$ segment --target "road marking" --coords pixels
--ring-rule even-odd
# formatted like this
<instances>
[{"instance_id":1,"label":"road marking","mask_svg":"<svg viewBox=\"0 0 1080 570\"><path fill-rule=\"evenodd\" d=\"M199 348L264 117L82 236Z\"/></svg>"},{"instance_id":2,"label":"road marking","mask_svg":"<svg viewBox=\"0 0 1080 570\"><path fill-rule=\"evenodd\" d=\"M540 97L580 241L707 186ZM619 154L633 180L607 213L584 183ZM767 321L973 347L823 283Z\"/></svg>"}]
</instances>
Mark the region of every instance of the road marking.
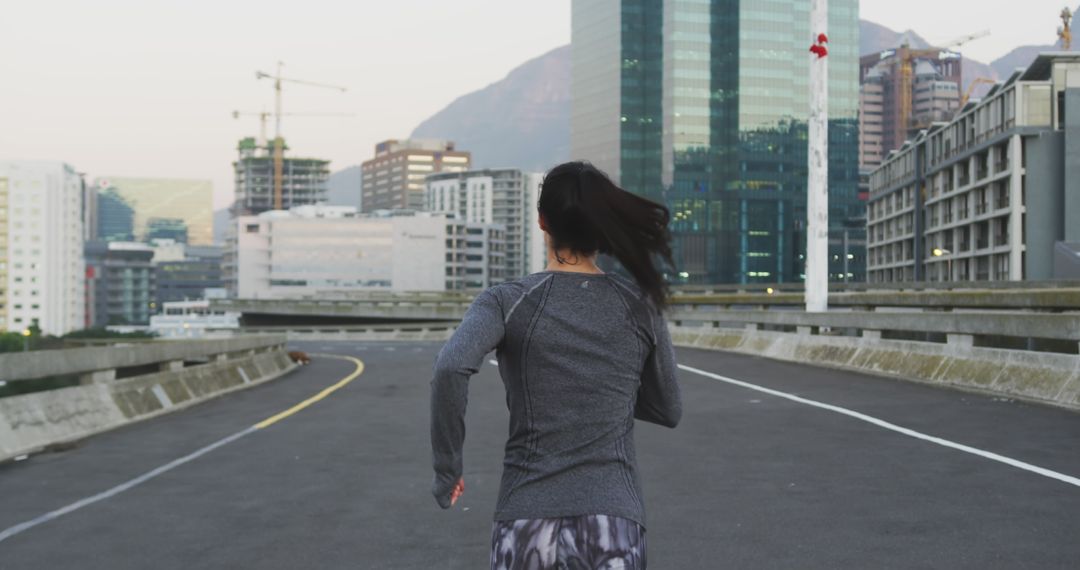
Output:
<instances>
[{"instance_id":1,"label":"road marking","mask_svg":"<svg viewBox=\"0 0 1080 570\"><path fill-rule=\"evenodd\" d=\"M297 413L302 410L323 399L349 383L362 374L364 367L363 362L356 358L349 356L341 356L325 354L313 354L312 356L328 357L351 361L356 365L356 370L352 373L333 385L328 387L317 394L290 408L260 422L253 427L257 429L262 429Z\"/></svg>"},{"instance_id":2,"label":"road marking","mask_svg":"<svg viewBox=\"0 0 1080 570\"><path fill-rule=\"evenodd\" d=\"M490 359L489 362L490 364L494 366L498 366L498 361L494 359Z\"/></svg>"},{"instance_id":3,"label":"road marking","mask_svg":"<svg viewBox=\"0 0 1080 570\"><path fill-rule=\"evenodd\" d=\"M298 404L284 411L245 429L220 440L105 491L85 498L35 518L0 531L0 542L40 525L85 507L110 498L196 459L206 454L284 419L323 399L361 375L365 366L361 360L349 356L326 354L312 354L318 356L350 361L356 365L356 370L340 381Z\"/></svg>"},{"instance_id":4,"label":"road marking","mask_svg":"<svg viewBox=\"0 0 1080 570\"><path fill-rule=\"evenodd\" d=\"M906 428L865 414L841 407L800 397L792 394L768 388L683 365L677 365L680 369L720 381L844 415L911 437L988 459L1066 483L1080 488L1080 478L1067 475L991 452L961 444Z\"/></svg>"}]
</instances>

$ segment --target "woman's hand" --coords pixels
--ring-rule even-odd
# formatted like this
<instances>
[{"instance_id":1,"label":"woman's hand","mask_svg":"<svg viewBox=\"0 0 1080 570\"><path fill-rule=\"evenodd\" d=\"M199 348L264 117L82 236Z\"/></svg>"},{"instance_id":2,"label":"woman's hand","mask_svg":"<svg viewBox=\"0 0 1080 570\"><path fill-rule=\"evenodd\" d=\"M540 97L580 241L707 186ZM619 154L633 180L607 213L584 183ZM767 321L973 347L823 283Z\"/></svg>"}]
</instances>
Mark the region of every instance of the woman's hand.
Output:
<instances>
[{"instance_id":1,"label":"woman's hand","mask_svg":"<svg viewBox=\"0 0 1080 570\"><path fill-rule=\"evenodd\" d=\"M451 493L450 502L451 506L453 506L464 491L464 481L462 477L456 484Z\"/></svg>"}]
</instances>

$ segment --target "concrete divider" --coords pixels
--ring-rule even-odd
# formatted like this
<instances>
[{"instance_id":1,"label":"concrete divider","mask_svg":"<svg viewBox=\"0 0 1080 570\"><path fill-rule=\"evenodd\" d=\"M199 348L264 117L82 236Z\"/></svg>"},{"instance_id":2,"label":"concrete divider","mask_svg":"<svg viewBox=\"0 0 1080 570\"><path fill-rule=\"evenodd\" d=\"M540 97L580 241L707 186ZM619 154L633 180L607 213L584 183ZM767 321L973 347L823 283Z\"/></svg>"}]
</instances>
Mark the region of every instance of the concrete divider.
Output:
<instances>
[{"instance_id":1,"label":"concrete divider","mask_svg":"<svg viewBox=\"0 0 1080 570\"><path fill-rule=\"evenodd\" d=\"M670 328L674 343L678 346L735 352L806 364L840 368L885 375L902 379L1053 405L1080 411L1080 355L1040 352L977 347L958 335L947 343L938 343L883 339L875 335L857 337L831 336L758 330L757 325L750 324L743 329L675 326Z\"/></svg>"},{"instance_id":2,"label":"concrete divider","mask_svg":"<svg viewBox=\"0 0 1080 570\"><path fill-rule=\"evenodd\" d=\"M128 378L84 381L84 385L0 398L0 460L10 459L55 445L77 440L130 423L181 409L236 390L252 386L280 376L296 367L284 349L284 337L278 336L245 339L218 344L215 351L226 350L206 363L192 366L162 366L162 371ZM198 353L189 341L166 341L174 346L156 348L159 357L172 358L178 353L191 357ZM91 367L101 366L108 361L146 361L147 355L137 357L113 358L101 357ZM33 358L39 358L46 352L63 353L72 351L43 351ZM238 354L234 350L241 347L246 350Z\"/></svg>"}]
</instances>

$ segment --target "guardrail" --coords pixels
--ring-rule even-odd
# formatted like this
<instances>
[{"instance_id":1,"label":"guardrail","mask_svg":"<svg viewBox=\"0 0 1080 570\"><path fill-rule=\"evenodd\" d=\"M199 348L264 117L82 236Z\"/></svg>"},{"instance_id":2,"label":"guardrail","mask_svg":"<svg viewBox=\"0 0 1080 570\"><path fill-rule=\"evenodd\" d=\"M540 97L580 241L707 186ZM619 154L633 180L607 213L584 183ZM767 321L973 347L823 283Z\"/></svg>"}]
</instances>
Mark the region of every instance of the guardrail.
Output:
<instances>
[{"instance_id":1,"label":"guardrail","mask_svg":"<svg viewBox=\"0 0 1080 570\"><path fill-rule=\"evenodd\" d=\"M175 370L183 368L184 361L207 358L217 361L223 361L234 355L253 355L257 353L284 349L285 336L244 336L233 338L206 340L163 340L133 344L128 346L120 344L103 347L95 347L8 353L0 354L0 382L16 382L58 376L82 375L91 381L114 378L118 370L158 364L162 370Z\"/></svg>"},{"instance_id":2,"label":"guardrail","mask_svg":"<svg viewBox=\"0 0 1080 570\"><path fill-rule=\"evenodd\" d=\"M672 338L680 346L737 352L793 362L855 370L1076 409L1080 411L1080 313L1041 314L1029 312L908 312L860 311L813 313L790 310L685 310L677 307L670 315Z\"/></svg>"},{"instance_id":3,"label":"guardrail","mask_svg":"<svg viewBox=\"0 0 1080 570\"><path fill-rule=\"evenodd\" d=\"M847 283L829 283L829 292L892 291L948 291L977 289L981 290L1042 289L1080 288L1080 280L1055 280L1051 281L967 281L933 282ZM755 283L749 284L682 285L672 287L673 292L680 294L701 294L743 292L763 293L769 290L788 292L802 292L804 288L802 283Z\"/></svg>"},{"instance_id":4,"label":"guardrail","mask_svg":"<svg viewBox=\"0 0 1080 570\"><path fill-rule=\"evenodd\" d=\"M943 310L960 309L985 309L1049 311L1080 311L1080 288L1028 289L979 289L934 291L928 290L844 292L831 292L828 297L829 306L870 310L880 307L900 307ZM801 307L805 302L802 292L762 293L740 293L680 294L673 297L672 305L682 307L784 306Z\"/></svg>"},{"instance_id":5,"label":"guardrail","mask_svg":"<svg viewBox=\"0 0 1080 570\"><path fill-rule=\"evenodd\" d=\"M1029 283L967 289L919 289L915 287L901 290L834 291L829 294L829 307L868 310L891 307L941 311L958 310L989 310L1055 312L1080 311L1080 286L1063 286L1075 282L1053 282L1054 286L1034 287ZM238 312L251 315L272 315L280 317L332 317L340 319L372 319L412 321L455 321L460 319L471 302L472 296L456 294L452 297L440 297L425 293L415 293L372 298L318 300L314 299L236 299L211 301L214 309ZM682 308L784 307L799 308L805 304L802 291L766 291L696 292L684 289L676 291L671 300L672 306Z\"/></svg>"},{"instance_id":6,"label":"guardrail","mask_svg":"<svg viewBox=\"0 0 1080 570\"><path fill-rule=\"evenodd\" d=\"M1076 351L1080 345L1080 314L1041 314L1018 312L873 312L866 311L811 313L799 311L726 310L719 309L689 311L677 308L668 318L676 327L691 323L719 328L730 327L734 325L759 327L789 327L802 328L804 333L813 333L813 328L847 332L847 336L862 336L879 338L890 333L920 333L926 335L936 334L952 338L954 342L974 343L977 338L990 337L1008 337L1016 339L1042 339L1068 341L1075 343L1070 349Z\"/></svg>"},{"instance_id":7,"label":"guardrail","mask_svg":"<svg viewBox=\"0 0 1080 570\"><path fill-rule=\"evenodd\" d=\"M285 351L286 336L282 335L246 335L212 340L166 340L122 345L0 354L0 383L29 386L36 381L62 380L67 386L0 398L0 461L60 443L71 441L198 403L213 397L278 377L295 366Z\"/></svg>"}]
</instances>

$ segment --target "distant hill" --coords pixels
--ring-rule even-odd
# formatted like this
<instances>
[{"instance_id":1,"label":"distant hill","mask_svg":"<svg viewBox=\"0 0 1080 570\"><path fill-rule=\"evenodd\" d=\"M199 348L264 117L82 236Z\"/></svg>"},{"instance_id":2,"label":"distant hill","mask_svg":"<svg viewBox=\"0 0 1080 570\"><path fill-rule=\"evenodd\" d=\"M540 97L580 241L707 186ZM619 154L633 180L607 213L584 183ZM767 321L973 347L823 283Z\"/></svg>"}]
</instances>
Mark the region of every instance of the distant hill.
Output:
<instances>
[{"instance_id":1,"label":"distant hill","mask_svg":"<svg viewBox=\"0 0 1080 570\"><path fill-rule=\"evenodd\" d=\"M1060 50L1060 46L1048 44L1035 46L1031 45L1018 47L990 64L1001 78L1008 78L1017 68L1025 68L1032 63L1039 53Z\"/></svg>"},{"instance_id":2,"label":"distant hill","mask_svg":"<svg viewBox=\"0 0 1080 570\"><path fill-rule=\"evenodd\" d=\"M570 46L562 46L525 63L511 71L505 78L477 91L463 95L415 128L411 136L418 138L441 138L455 141L459 149L472 151L475 166L480 168L508 166L540 171L569 158L569 132L571 56ZM1016 67L1026 67L1039 52L1056 50L1054 45L1020 47L989 65L966 57L963 63L964 90L975 78L1006 79ZM915 31L898 32L877 23L860 20L860 53L865 54L883 51L901 45L905 38L915 47L921 49L930 47L929 42ZM974 92L975 98L985 94L989 87L981 84Z\"/></svg>"},{"instance_id":3,"label":"distant hill","mask_svg":"<svg viewBox=\"0 0 1080 570\"><path fill-rule=\"evenodd\" d=\"M410 135L414 138L437 138L453 140L459 150L471 151L475 167L512 167L542 171L569 158L570 46L562 46L525 63L511 71L505 78L482 89L459 97L444 109L421 123Z\"/></svg>"},{"instance_id":4,"label":"distant hill","mask_svg":"<svg viewBox=\"0 0 1080 570\"><path fill-rule=\"evenodd\" d=\"M230 219L230 214L228 208L222 208L224 209L215 210L213 214L213 224L214 244L223 244L224 242Z\"/></svg>"},{"instance_id":5,"label":"distant hill","mask_svg":"<svg viewBox=\"0 0 1080 570\"><path fill-rule=\"evenodd\" d=\"M1056 38L1052 38L1055 42L1050 44L1019 46L1004 56L992 62L991 65L1002 79L1008 78L1016 69L1028 67L1038 54L1045 52L1062 51L1062 46ZM1076 41L1070 51L1076 51L1080 45L1080 41ZM1080 13L1080 6L1073 13ZM1074 19L1074 24L1078 21Z\"/></svg>"},{"instance_id":6,"label":"distant hill","mask_svg":"<svg viewBox=\"0 0 1080 570\"><path fill-rule=\"evenodd\" d=\"M362 175L361 166L355 165L330 174L327 185L327 197L326 202L331 205L350 206L360 207L362 184Z\"/></svg>"},{"instance_id":7,"label":"distant hill","mask_svg":"<svg viewBox=\"0 0 1080 570\"><path fill-rule=\"evenodd\" d=\"M913 48L920 49L930 48L930 44L916 32L910 30L903 32L897 32L882 25L866 20L860 20L860 54L864 55L887 50L900 46L906 36Z\"/></svg>"}]
</instances>

